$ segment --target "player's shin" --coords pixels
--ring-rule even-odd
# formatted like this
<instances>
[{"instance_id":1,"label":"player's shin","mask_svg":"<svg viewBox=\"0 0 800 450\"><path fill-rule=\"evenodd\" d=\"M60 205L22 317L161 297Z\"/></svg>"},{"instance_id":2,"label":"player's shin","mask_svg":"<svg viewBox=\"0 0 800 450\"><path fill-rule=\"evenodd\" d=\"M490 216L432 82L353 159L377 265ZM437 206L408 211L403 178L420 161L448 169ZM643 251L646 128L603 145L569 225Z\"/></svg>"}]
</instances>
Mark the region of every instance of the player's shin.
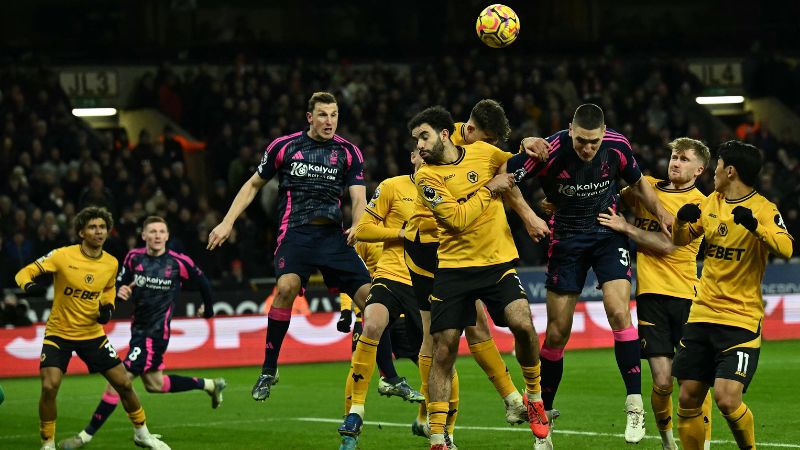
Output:
<instances>
[{"instance_id":1,"label":"player's shin","mask_svg":"<svg viewBox=\"0 0 800 450\"><path fill-rule=\"evenodd\" d=\"M452 439L458 414L459 402L459 381L458 372L453 368L453 376L451 380L450 398L448 404L448 408L446 423L446 428L448 433Z\"/></svg>"},{"instance_id":2,"label":"player's shin","mask_svg":"<svg viewBox=\"0 0 800 450\"><path fill-rule=\"evenodd\" d=\"M731 414L722 414L726 420L740 449L751 449L755 448L754 425L754 416L751 410L742 402Z\"/></svg>"},{"instance_id":3,"label":"player's shin","mask_svg":"<svg viewBox=\"0 0 800 450\"><path fill-rule=\"evenodd\" d=\"M541 391L545 409L549 410L553 409L553 404L555 396L562 378L564 365L564 348L557 348L549 347L546 342L542 347L540 354L541 368Z\"/></svg>"},{"instance_id":4,"label":"player's shin","mask_svg":"<svg viewBox=\"0 0 800 450\"><path fill-rule=\"evenodd\" d=\"M105 392L92 417L89 424L84 430L88 435L92 436L100 429L116 408L121 398L115 393L111 393Z\"/></svg>"},{"instance_id":5,"label":"player's shin","mask_svg":"<svg viewBox=\"0 0 800 450\"><path fill-rule=\"evenodd\" d=\"M363 417L364 413L364 406L368 389L376 364L376 357L378 341L368 338L362 335L359 339L356 349L352 356L351 377L353 381L352 396L352 403L349 413L356 413Z\"/></svg>"},{"instance_id":6,"label":"player's shin","mask_svg":"<svg viewBox=\"0 0 800 450\"><path fill-rule=\"evenodd\" d=\"M499 395L504 398L513 393L517 392L512 380L509 372L498 350L493 337L488 340L470 345L469 348L474 358L479 365L493 384Z\"/></svg>"},{"instance_id":7,"label":"player's shin","mask_svg":"<svg viewBox=\"0 0 800 450\"><path fill-rule=\"evenodd\" d=\"M627 328L613 331L615 355L619 370L622 376L628 395L632 395L641 394L640 344L637 330L632 325Z\"/></svg>"},{"instance_id":8,"label":"player's shin","mask_svg":"<svg viewBox=\"0 0 800 450\"><path fill-rule=\"evenodd\" d=\"M268 327L266 336L265 353L264 362L262 368L262 374L267 374L275 376L277 372L277 363L282 343L288 330L291 317L291 308L278 308L273 306L270 310L268 316Z\"/></svg>"},{"instance_id":9,"label":"player's shin","mask_svg":"<svg viewBox=\"0 0 800 450\"><path fill-rule=\"evenodd\" d=\"M686 409L679 407L677 412L678 422L678 428L682 450L703 450L704 446L704 432L702 408L692 408Z\"/></svg>"}]
</instances>

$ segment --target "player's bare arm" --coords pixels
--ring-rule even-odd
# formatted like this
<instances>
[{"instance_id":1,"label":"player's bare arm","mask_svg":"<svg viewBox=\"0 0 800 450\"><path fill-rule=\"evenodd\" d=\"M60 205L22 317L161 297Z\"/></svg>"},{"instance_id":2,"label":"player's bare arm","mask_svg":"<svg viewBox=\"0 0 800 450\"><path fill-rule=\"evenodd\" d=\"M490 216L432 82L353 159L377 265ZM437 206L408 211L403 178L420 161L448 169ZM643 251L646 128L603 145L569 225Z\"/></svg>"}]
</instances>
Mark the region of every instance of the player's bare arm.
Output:
<instances>
[{"instance_id":1,"label":"player's bare arm","mask_svg":"<svg viewBox=\"0 0 800 450\"><path fill-rule=\"evenodd\" d=\"M599 213L598 220L600 224L618 232L623 233L635 241L639 248L656 255L666 255L672 253L676 247L667 236L659 232L651 232L640 229L627 222L623 216L617 214L612 208L608 208L608 213Z\"/></svg>"},{"instance_id":2,"label":"player's bare arm","mask_svg":"<svg viewBox=\"0 0 800 450\"><path fill-rule=\"evenodd\" d=\"M538 242L549 234L549 228L546 222L537 215L526 201L518 186L514 186L513 188L504 194L504 202L508 205L516 212L521 219L529 235L534 242ZM506 162L498 170L498 174L506 173Z\"/></svg>"},{"instance_id":3,"label":"player's bare arm","mask_svg":"<svg viewBox=\"0 0 800 450\"><path fill-rule=\"evenodd\" d=\"M348 189L351 200L352 222L353 226L346 230L347 238L347 244L353 246L356 242L356 226L360 221L365 209L367 201L366 200L366 186L362 185L350 185Z\"/></svg>"},{"instance_id":4,"label":"player's bare arm","mask_svg":"<svg viewBox=\"0 0 800 450\"><path fill-rule=\"evenodd\" d=\"M631 190L639 201L656 217L658 218L662 231L667 237L671 236L673 224L675 219L672 215L665 210L658 199L652 186L641 176L635 184L631 185Z\"/></svg>"},{"instance_id":5,"label":"player's bare arm","mask_svg":"<svg viewBox=\"0 0 800 450\"><path fill-rule=\"evenodd\" d=\"M240 189L233 201L228 211L220 224L219 224L210 232L207 247L208 250L213 250L223 244L230 236L234 222L251 203L261 188L266 184L268 180L263 179L258 173L254 173L251 177Z\"/></svg>"}]
</instances>

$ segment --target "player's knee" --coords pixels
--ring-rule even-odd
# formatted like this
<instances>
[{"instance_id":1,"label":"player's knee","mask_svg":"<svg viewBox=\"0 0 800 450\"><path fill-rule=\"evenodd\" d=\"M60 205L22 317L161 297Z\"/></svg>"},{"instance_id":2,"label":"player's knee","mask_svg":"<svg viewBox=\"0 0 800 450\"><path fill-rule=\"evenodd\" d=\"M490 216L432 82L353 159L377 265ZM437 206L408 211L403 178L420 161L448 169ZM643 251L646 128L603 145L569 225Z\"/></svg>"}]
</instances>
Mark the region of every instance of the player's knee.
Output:
<instances>
[{"instance_id":1,"label":"player's knee","mask_svg":"<svg viewBox=\"0 0 800 450\"><path fill-rule=\"evenodd\" d=\"M114 388L121 397L125 396L133 391L133 386L131 380L126 377L124 380L120 380L120 382L113 386Z\"/></svg>"},{"instance_id":2,"label":"player's knee","mask_svg":"<svg viewBox=\"0 0 800 450\"><path fill-rule=\"evenodd\" d=\"M556 348L563 348L567 343L569 339L570 333L569 329L564 330L563 328L556 326L548 326L546 334L546 342L549 347Z\"/></svg>"},{"instance_id":3,"label":"player's knee","mask_svg":"<svg viewBox=\"0 0 800 450\"><path fill-rule=\"evenodd\" d=\"M717 406L721 413L727 415L733 413L742 403L741 399L737 396L727 394L723 392L719 393L715 392L715 402Z\"/></svg>"},{"instance_id":4,"label":"player's knee","mask_svg":"<svg viewBox=\"0 0 800 450\"><path fill-rule=\"evenodd\" d=\"M362 335L370 339L376 340L380 339L383 333L386 328L386 324L382 321L376 320L366 321L363 327Z\"/></svg>"},{"instance_id":5,"label":"player's knee","mask_svg":"<svg viewBox=\"0 0 800 450\"><path fill-rule=\"evenodd\" d=\"M607 311L607 318L610 325L612 329L617 330L624 329L630 327L632 323L630 313L626 308L620 308L616 309Z\"/></svg>"},{"instance_id":6,"label":"player's knee","mask_svg":"<svg viewBox=\"0 0 800 450\"><path fill-rule=\"evenodd\" d=\"M700 408L703 402L704 398L693 392L682 389L679 396L679 404L681 408L688 409Z\"/></svg>"},{"instance_id":7,"label":"player's knee","mask_svg":"<svg viewBox=\"0 0 800 450\"><path fill-rule=\"evenodd\" d=\"M60 383L54 382L50 380L43 380L42 382L41 391L42 397L49 399L55 398L58 392Z\"/></svg>"},{"instance_id":8,"label":"player's knee","mask_svg":"<svg viewBox=\"0 0 800 450\"><path fill-rule=\"evenodd\" d=\"M520 317L507 317L507 320L509 327L516 339L524 338L528 338L535 333L533 324L530 318Z\"/></svg>"},{"instance_id":9,"label":"player's knee","mask_svg":"<svg viewBox=\"0 0 800 450\"><path fill-rule=\"evenodd\" d=\"M161 383L145 382L144 385L146 391L150 393L161 393L162 391L163 384Z\"/></svg>"}]
</instances>

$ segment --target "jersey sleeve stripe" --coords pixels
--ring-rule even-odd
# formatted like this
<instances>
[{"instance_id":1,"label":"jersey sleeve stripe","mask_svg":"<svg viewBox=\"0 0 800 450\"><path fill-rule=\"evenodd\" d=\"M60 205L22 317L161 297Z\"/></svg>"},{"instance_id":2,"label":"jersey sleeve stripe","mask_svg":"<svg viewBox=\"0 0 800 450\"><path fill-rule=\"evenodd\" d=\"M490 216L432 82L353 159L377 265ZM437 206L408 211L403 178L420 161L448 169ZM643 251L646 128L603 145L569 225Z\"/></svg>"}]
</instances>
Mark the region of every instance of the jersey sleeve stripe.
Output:
<instances>
[{"instance_id":1,"label":"jersey sleeve stripe","mask_svg":"<svg viewBox=\"0 0 800 450\"><path fill-rule=\"evenodd\" d=\"M624 170L627 166L628 162L626 157L620 150L613 148L612 151L616 152L620 160L620 170Z\"/></svg>"},{"instance_id":2,"label":"jersey sleeve stripe","mask_svg":"<svg viewBox=\"0 0 800 450\"><path fill-rule=\"evenodd\" d=\"M363 156L359 148L354 144L345 139L338 135L334 135L334 140L337 142L344 143L348 145L359 161L361 163L365 162Z\"/></svg>"},{"instance_id":3,"label":"jersey sleeve stripe","mask_svg":"<svg viewBox=\"0 0 800 450\"><path fill-rule=\"evenodd\" d=\"M301 135L303 131L284 136L277 138L274 140L267 146L266 151L268 153L276 146L280 143L285 141L288 139L290 140Z\"/></svg>"},{"instance_id":4,"label":"jersey sleeve stripe","mask_svg":"<svg viewBox=\"0 0 800 450\"><path fill-rule=\"evenodd\" d=\"M187 255L171 250L169 250L169 254L174 257L174 258L179 259L185 263L189 266L193 267L196 265L195 264L191 258Z\"/></svg>"},{"instance_id":5,"label":"jersey sleeve stripe","mask_svg":"<svg viewBox=\"0 0 800 450\"><path fill-rule=\"evenodd\" d=\"M626 136L612 130L607 130L606 135L606 136L610 136L616 138L622 139L629 147L630 143Z\"/></svg>"},{"instance_id":6,"label":"jersey sleeve stripe","mask_svg":"<svg viewBox=\"0 0 800 450\"><path fill-rule=\"evenodd\" d=\"M381 221L382 221L385 219L373 211L369 208L365 208L365 212L369 213L371 215Z\"/></svg>"}]
</instances>

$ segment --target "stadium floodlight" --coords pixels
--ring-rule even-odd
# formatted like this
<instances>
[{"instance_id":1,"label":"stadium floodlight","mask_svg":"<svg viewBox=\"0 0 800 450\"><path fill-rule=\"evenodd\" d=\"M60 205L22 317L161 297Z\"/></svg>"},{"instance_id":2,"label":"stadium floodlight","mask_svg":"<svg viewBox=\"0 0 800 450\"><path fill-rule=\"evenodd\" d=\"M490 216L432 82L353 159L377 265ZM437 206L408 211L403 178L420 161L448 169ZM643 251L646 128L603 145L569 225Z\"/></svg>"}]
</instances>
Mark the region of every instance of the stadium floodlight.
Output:
<instances>
[{"instance_id":1,"label":"stadium floodlight","mask_svg":"<svg viewBox=\"0 0 800 450\"><path fill-rule=\"evenodd\" d=\"M117 114L117 108L76 108L72 110L72 114L77 117L100 117L113 116Z\"/></svg>"},{"instance_id":2,"label":"stadium floodlight","mask_svg":"<svg viewBox=\"0 0 800 450\"><path fill-rule=\"evenodd\" d=\"M743 96L733 95L735 96L709 96L697 97L696 100L697 103L703 105L711 105L732 104L736 104L743 103L745 99Z\"/></svg>"}]
</instances>

